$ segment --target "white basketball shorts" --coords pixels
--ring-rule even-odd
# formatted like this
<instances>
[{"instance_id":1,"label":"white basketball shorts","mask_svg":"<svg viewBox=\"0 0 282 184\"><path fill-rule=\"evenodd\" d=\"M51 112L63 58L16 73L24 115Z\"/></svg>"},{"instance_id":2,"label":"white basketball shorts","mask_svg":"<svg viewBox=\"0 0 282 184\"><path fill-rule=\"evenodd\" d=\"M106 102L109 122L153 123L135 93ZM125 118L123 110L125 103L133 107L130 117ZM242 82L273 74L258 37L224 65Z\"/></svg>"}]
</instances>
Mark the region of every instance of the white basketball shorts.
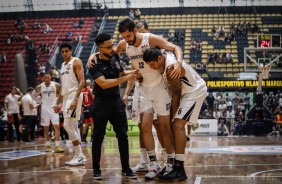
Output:
<instances>
[{"instance_id":1,"label":"white basketball shorts","mask_svg":"<svg viewBox=\"0 0 282 184\"><path fill-rule=\"evenodd\" d=\"M49 126L50 124L51 121L53 125L59 125L59 114L56 114L54 111L53 107L47 107L42 105L41 110L41 125L44 126Z\"/></svg>"},{"instance_id":2,"label":"white basketball shorts","mask_svg":"<svg viewBox=\"0 0 282 184\"><path fill-rule=\"evenodd\" d=\"M78 121L80 118L82 106L82 101L83 97L82 92L80 95L77 102L77 106L74 110L70 110L69 108L75 97L76 92L75 91L64 95L63 98L63 112L64 118L76 118Z\"/></svg>"},{"instance_id":3,"label":"white basketball shorts","mask_svg":"<svg viewBox=\"0 0 282 184\"><path fill-rule=\"evenodd\" d=\"M181 97L180 104L180 105L174 117L175 118L186 120L188 122L195 124L197 123L200 110L204 101L206 97L207 92L207 88L206 87L201 90L199 90L196 92L185 94Z\"/></svg>"},{"instance_id":4,"label":"white basketball shorts","mask_svg":"<svg viewBox=\"0 0 282 184\"><path fill-rule=\"evenodd\" d=\"M140 113L144 112L150 109L153 109L156 114L162 116L168 115L170 114L171 100L171 93L166 82L162 79L162 81L158 84L156 86L150 87L145 86L141 84L138 89L137 87L136 90L137 94L137 98L139 95L139 101Z\"/></svg>"}]
</instances>

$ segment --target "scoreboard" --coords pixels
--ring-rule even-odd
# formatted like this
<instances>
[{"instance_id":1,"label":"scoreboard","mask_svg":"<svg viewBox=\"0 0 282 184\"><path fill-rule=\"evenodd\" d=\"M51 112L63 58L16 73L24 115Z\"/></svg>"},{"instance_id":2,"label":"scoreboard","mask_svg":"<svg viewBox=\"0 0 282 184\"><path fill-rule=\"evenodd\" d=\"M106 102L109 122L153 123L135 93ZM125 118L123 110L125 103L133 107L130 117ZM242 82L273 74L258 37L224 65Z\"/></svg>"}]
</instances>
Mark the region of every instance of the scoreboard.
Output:
<instances>
[{"instance_id":1,"label":"scoreboard","mask_svg":"<svg viewBox=\"0 0 282 184\"><path fill-rule=\"evenodd\" d=\"M281 35L277 34L260 34L258 35L257 36L257 47L260 48L281 48Z\"/></svg>"}]
</instances>

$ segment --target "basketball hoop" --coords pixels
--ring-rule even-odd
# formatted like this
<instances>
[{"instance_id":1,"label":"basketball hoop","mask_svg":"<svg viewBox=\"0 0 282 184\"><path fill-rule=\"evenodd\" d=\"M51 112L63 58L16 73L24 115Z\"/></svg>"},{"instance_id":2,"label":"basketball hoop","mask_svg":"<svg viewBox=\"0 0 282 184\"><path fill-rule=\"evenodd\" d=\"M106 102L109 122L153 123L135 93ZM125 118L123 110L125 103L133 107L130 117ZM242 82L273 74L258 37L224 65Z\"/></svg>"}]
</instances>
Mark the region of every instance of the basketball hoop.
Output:
<instances>
[{"instance_id":1,"label":"basketball hoop","mask_svg":"<svg viewBox=\"0 0 282 184\"><path fill-rule=\"evenodd\" d=\"M262 79L268 79L269 78L269 74L270 68L269 66L261 66L260 68L262 76Z\"/></svg>"}]
</instances>

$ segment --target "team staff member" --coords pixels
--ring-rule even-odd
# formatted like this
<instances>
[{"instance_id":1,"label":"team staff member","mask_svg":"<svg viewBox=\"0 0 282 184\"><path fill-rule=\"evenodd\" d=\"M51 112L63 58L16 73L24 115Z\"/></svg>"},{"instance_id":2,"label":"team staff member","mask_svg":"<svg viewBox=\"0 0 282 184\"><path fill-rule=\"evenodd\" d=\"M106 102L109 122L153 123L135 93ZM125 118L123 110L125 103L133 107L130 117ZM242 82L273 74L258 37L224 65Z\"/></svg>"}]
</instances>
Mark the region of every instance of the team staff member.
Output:
<instances>
[{"instance_id":1,"label":"team staff member","mask_svg":"<svg viewBox=\"0 0 282 184\"><path fill-rule=\"evenodd\" d=\"M20 141L21 137L19 129L20 121L21 117L19 112L19 106L18 102L20 101L23 96L23 95L20 91L16 86L13 86L11 90L11 93L5 97L4 102L4 108L7 113L8 125L8 135L9 142L13 142L13 129L12 124L14 124L18 141Z\"/></svg>"},{"instance_id":2,"label":"team staff member","mask_svg":"<svg viewBox=\"0 0 282 184\"><path fill-rule=\"evenodd\" d=\"M33 88L29 86L28 91L22 98L21 103L22 101L23 113L23 119L24 129L22 139L25 142L29 142L29 141L34 139L34 129L36 121L37 115L37 108L39 105L36 101L32 99L31 95L33 91Z\"/></svg>"},{"instance_id":3,"label":"team staff member","mask_svg":"<svg viewBox=\"0 0 282 184\"><path fill-rule=\"evenodd\" d=\"M93 131L94 125L93 127L92 109L92 102L94 98L94 96L92 93L91 85L91 81L92 80L88 79L86 81L86 87L82 89L83 99L83 103L82 101L83 106L84 120L83 118L84 123L85 123L83 127L82 142L87 142L86 138L87 136L89 125L91 126L91 143L92 141Z\"/></svg>"},{"instance_id":4,"label":"team staff member","mask_svg":"<svg viewBox=\"0 0 282 184\"><path fill-rule=\"evenodd\" d=\"M138 178L129 167L129 152L127 131L128 129L127 119L125 109L125 105L120 96L119 87L120 84L129 80L133 80L135 76L133 70L126 75L125 72L121 66L118 56L114 56L113 43L111 36L105 33L102 33L96 37L95 42L100 52L97 63L93 68L88 70L95 81L94 92L95 98L93 102L93 109L94 129L92 147L93 173L93 178L97 180L101 180L100 160L101 156L101 145L103 141L105 133L107 122L110 121L116 134L118 141L118 143L122 168L122 176L129 178Z\"/></svg>"},{"instance_id":5,"label":"team staff member","mask_svg":"<svg viewBox=\"0 0 282 184\"><path fill-rule=\"evenodd\" d=\"M175 149L175 162L171 171L157 178L164 180L186 180L187 178L184 168L185 152L186 142L185 126L188 122L193 124L197 124L199 114L202 104L206 97L207 89L205 82L191 66L184 62L182 63L181 72L181 79L174 79L169 76L173 68L175 61L175 56L172 52L168 51L162 54L161 51L155 48L150 48L145 51L143 58L146 63L152 68L156 70L163 70L163 75L165 79L169 82L171 90L173 95L172 100L172 104L171 115L174 117L172 125L174 139Z\"/></svg>"}]
</instances>

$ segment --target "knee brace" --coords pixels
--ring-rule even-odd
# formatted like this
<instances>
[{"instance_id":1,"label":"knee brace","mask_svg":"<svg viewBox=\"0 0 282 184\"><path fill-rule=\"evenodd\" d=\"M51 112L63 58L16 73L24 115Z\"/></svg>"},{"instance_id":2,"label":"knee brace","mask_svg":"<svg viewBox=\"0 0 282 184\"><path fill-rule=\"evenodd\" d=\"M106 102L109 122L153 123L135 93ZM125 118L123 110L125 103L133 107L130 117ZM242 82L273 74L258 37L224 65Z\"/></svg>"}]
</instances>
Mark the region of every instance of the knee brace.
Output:
<instances>
[{"instance_id":1,"label":"knee brace","mask_svg":"<svg viewBox=\"0 0 282 184\"><path fill-rule=\"evenodd\" d=\"M67 132L69 136L69 139L72 141L74 141L79 140L79 142L81 138L80 137L80 133L78 127L77 122L75 118L65 118L64 121L64 127Z\"/></svg>"}]
</instances>

